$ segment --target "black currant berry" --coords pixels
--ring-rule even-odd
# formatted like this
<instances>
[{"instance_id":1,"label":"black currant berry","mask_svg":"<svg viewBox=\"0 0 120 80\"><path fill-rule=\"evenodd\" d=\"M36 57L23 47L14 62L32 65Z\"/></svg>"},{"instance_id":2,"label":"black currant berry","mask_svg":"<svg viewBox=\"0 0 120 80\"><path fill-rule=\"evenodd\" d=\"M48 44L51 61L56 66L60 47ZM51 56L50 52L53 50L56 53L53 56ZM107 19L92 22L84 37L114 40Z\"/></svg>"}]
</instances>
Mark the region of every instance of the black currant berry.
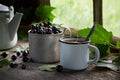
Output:
<instances>
[{"instance_id":1,"label":"black currant berry","mask_svg":"<svg viewBox=\"0 0 120 80\"><path fill-rule=\"evenodd\" d=\"M24 64L22 64L21 69L26 69L26 65Z\"/></svg>"},{"instance_id":2,"label":"black currant berry","mask_svg":"<svg viewBox=\"0 0 120 80\"><path fill-rule=\"evenodd\" d=\"M53 25L52 30L54 34L58 34L59 33L58 29L54 26Z\"/></svg>"},{"instance_id":3,"label":"black currant berry","mask_svg":"<svg viewBox=\"0 0 120 80\"><path fill-rule=\"evenodd\" d=\"M31 29L30 32L31 33L35 33L36 31Z\"/></svg>"},{"instance_id":4,"label":"black currant berry","mask_svg":"<svg viewBox=\"0 0 120 80\"><path fill-rule=\"evenodd\" d=\"M17 56L13 55L12 54L11 58L14 62L17 58Z\"/></svg>"},{"instance_id":5,"label":"black currant berry","mask_svg":"<svg viewBox=\"0 0 120 80\"><path fill-rule=\"evenodd\" d=\"M20 52L16 52L16 55L19 56L20 56L21 53Z\"/></svg>"},{"instance_id":6,"label":"black currant berry","mask_svg":"<svg viewBox=\"0 0 120 80\"><path fill-rule=\"evenodd\" d=\"M45 34L52 34L52 30L50 28L46 28L48 29L45 29Z\"/></svg>"},{"instance_id":7,"label":"black currant berry","mask_svg":"<svg viewBox=\"0 0 120 80\"><path fill-rule=\"evenodd\" d=\"M43 34L45 32L43 30L39 29L37 31L38 34Z\"/></svg>"},{"instance_id":8,"label":"black currant berry","mask_svg":"<svg viewBox=\"0 0 120 80\"><path fill-rule=\"evenodd\" d=\"M29 50L26 50L27 54L29 54Z\"/></svg>"},{"instance_id":9,"label":"black currant berry","mask_svg":"<svg viewBox=\"0 0 120 80\"><path fill-rule=\"evenodd\" d=\"M28 56L28 53L25 49L22 53L22 56L25 56L23 57Z\"/></svg>"},{"instance_id":10,"label":"black currant berry","mask_svg":"<svg viewBox=\"0 0 120 80\"><path fill-rule=\"evenodd\" d=\"M52 28L53 31L57 31L57 29L54 25Z\"/></svg>"},{"instance_id":11,"label":"black currant berry","mask_svg":"<svg viewBox=\"0 0 120 80\"><path fill-rule=\"evenodd\" d=\"M53 25L48 21L47 24L49 25Z\"/></svg>"},{"instance_id":12,"label":"black currant berry","mask_svg":"<svg viewBox=\"0 0 120 80\"><path fill-rule=\"evenodd\" d=\"M44 26L44 27L48 27L50 25L46 22L43 22Z\"/></svg>"},{"instance_id":13,"label":"black currant berry","mask_svg":"<svg viewBox=\"0 0 120 80\"><path fill-rule=\"evenodd\" d=\"M29 58L26 56L25 55L22 59L23 62L28 62Z\"/></svg>"},{"instance_id":14,"label":"black currant berry","mask_svg":"<svg viewBox=\"0 0 120 80\"><path fill-rule=\"evenodd\" d=\"M0 55L4 58L6 58L8 54L5 52L4 52Z\"/></svg>"},{"instance_id":15,"label":"black currant berry","mask_svg":"<svg viewBox=\"0 0 120 80\"><path fill-rule=\"evenodd\" d=\"M37 27L33 24L31 26L32 31L33 30Z\"/></svg>"},{"instance_id":16,"label":"black currant berry","mask_svg":"<svg viewBox=\"0 0 120 80\"><path fill-rule=\"evenodd\" d=\"M15 68L19 65L16 63L10 63L9 67L10 66L11 68Z\"/></svg>"},{"instance_id":17,"label":"black currant berry","mask_svg":"<svg viewBox=\"0 0 120 80\"><path fill-rule=\"evenodd\" d=\"M59 32L60 31L55 31L54 34L58 34Z\"/></svg>"},{"instance_id":18,"label":"black currant berry","mask_svg":"<svg viewBox=\"0 0 120 80\"><path fill-rule=\"evenodd\" d=\"M57 65L56 68L57 73L58 72L62 72L63 68L61 65Z\"/></svg>"},{"instance_id":19,"label":"black currant berry","mask_svg":"<svg viewBox=\"0 0 120 80\"><path fill-rule=\"evenodd\" d=\"M60 34L62 32L59 28L58 31Z\"/></svg>"}]
</instances>

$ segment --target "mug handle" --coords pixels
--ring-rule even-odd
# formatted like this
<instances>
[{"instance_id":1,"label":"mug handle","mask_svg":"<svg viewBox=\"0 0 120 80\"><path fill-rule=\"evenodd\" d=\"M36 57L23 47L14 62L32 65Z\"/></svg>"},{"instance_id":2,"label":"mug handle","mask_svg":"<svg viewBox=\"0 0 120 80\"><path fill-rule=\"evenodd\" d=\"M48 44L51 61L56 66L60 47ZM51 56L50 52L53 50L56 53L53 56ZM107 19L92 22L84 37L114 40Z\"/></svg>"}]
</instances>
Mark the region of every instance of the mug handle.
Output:
<instances>
[{"instance_id":1,"label":"mug handle","mask_svg":"<svg viewBox=\"0 0 120 80\"><path fill-rule=\"evenodd\" d=\"M95 59L88 61L88 64L92 64L98 62L98 61L100 57L100 53L97 47L96 47L92 45L88 45L89 48L94 50L95 52Z\"/></svg>"},{"instance_id":2,"label":"mug handle","mask_svg":"<svg viewBox=\"0 0 120 80\"><path fill-rule=\"evenodd\" d=\"M64 28L63 31L63 36L61 37L65 37L65 35L64 35L66 31L69 31L69 37L73 36L72 35L71 29L68 27L62 27Z\"/></svg>"}]
</instances>

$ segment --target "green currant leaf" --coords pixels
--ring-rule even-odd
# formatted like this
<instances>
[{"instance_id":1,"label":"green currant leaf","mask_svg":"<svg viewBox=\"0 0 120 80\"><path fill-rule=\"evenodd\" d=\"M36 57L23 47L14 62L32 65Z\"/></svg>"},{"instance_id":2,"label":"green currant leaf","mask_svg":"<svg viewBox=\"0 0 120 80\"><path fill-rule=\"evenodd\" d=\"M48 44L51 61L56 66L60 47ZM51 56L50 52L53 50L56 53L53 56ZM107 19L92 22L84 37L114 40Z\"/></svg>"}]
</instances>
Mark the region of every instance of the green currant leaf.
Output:
<instances>
[{"instance_id":1,"label":"green currant leaf","mask_svg":"<svg viewBox=\"0 0 120 80\"><path fill-rule=\"evenodd\" d=\"M117 71L119 70L119 66L118 68L114 63L113 65L112 60L107 60L109 61L106 60L102 60L104 61L98 61L100 62L96 63L96 67L100 68L104 68L107 69L107 68L112 70Z\"/></svg>"},{"instance_id":2,"label":"green currant leaf","mask_svg":"<svg viewBox=\"0 0 120 80\"><path fill-rule=\"evenodd\" d=\"M10 64L10 62L6 59L1 59L0 62L0 67L6 66Z\"/></svg>"},{"instance_id":3,"label":"green currant leaf","mask_svg":"<svg viewBox=\"0 0 120 80\"><path fill-rule=\"evenodd\" d=\"M112 35L113 37L112 32L107 31L105 28L98 24L97 24L95 29L94 32L90 38L91 42L95 44L98 48L100 52L100 58L103 58L109 55L110 53L109 45L111 44L112 37ZM89 33L91 29L92 28L84 28L86 29L82 29L77 32L78 34L79 35L85 38L86 38Z\"/></svg>"},{"instance_id":4,"label":"green currant leaf","mask_svg":"<svg viewBox=\"0 0 120 80\"><path fill-rule=\"evenodd\" d=\"M117 41L116 44L116 48L120 49L120 41Z\"/></svg>"},{"instance_id":5,"label":"green currant leaf","mask_svg":"<svg viewBox=\"0 0 120 80\"><path fill-rule=\"evenodd\" d=\"M105 44L95 44L95 47L96 45L100 52L100 58L103 58L109 55L110 53L110 49L109 45Z\"/></svg>"},{"instance_id":6,"label":"green currant leaf","mask_svg":"<svg viewBox=\"0 0 120 80\"><path fill-rule=\"evenodd\" d=\"M112 32L108 32L105 28L98 24L97 25L93 34L90 38L91 41L98 44L110 44L112 39ZM77 32L78 34L78 35L82 36L86 38L91 29L92 28L84 28L86 29L82 29Z\"/></svg>"},{"instance_id":7,"label":"green currant leaf","mask_svg":"<svg viewBox=\"0 0 120 80\"><path fill-rule=\"evenodd\" d=\"M46 6L40 6L36 9L35 13L42 21L49 20L47 21L52 21L55 17L52 12L55 8L56 7Z\"/></svg>"},{"instance_id":8,"label":"green currant leaf","mask_svg":"<svg viewBox=\"0 0 120 80\"><path fill-rule=\"evenodd\" d=\"M54 65L43 65L37 68L40 70L43 71L55 71L55 67L57 66Z\"/></svg>"}]
</instances>

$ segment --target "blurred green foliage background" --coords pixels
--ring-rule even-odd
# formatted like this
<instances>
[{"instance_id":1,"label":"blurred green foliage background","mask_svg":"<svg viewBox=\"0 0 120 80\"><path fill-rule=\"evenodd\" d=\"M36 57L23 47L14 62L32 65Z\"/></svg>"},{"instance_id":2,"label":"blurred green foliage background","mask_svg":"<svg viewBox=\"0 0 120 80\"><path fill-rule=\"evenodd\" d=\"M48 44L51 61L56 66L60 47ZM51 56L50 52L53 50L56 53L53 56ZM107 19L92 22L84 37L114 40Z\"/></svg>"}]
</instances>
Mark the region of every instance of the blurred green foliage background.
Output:
<instances>
[{"instance_id":1,"label":"blurred green foliage background","mask_svg":"<svg viewBox=\"0 0 120 80\"><path fill-rule=\"evenodd\" d=\"M57 0L51 0L51 5L56 8L53 13L55 14L56 18L55 17L54 22L59 24L63 24L63 26L66 26L75 28L79 29L88 27L92 27L93 23L93 0L63 0L65 1ZM120 0L103 0L103 26L108 30L113 32L113 34L120 37L120 10L119 6Z\"/></svg>"}]
</instances>

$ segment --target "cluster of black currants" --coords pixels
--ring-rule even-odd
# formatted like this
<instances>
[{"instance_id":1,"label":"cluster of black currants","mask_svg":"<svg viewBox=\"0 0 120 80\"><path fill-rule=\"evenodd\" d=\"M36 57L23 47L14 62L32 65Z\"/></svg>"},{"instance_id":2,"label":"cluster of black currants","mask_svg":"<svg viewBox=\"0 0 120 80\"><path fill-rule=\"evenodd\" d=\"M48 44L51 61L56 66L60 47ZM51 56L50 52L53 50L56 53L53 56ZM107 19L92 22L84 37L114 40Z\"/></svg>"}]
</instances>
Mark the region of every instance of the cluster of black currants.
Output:
<instances>
[{"instance_id":1,"label":"cluster of black currants","mask_svg":"<svg viewBox=\"0 0 120 80\"><path fill-rule=\"evenodd\" d=\"M48 21L49 22L45 21L47 22L41 22L37 24L33 24L32 23L31 28L30 32L32 33L43 34L58 34L62 32L60 29L61 28L57 25L55 25Z\"/></svg>"},{"instance_id":2,"label":"cluster of black currants","mask_svg":"<svg viewBox=\"0 0 120 80\"><path fill-rule=\"evenodd\" d=\"M16 51L16 55L12 55L11 58L12 62L11 60L10 66L11 68L15 68L18 67L18 63L14 62L18 59L16 58L21 58L23 63L22 62L21 69L26 69L26 64L24 64L24 62L28 62L30 60L29 55L29 51L27 50L23 50L25 51L17 52Z\"/></svg>"},{"instance_id":3,"label":"cluster of black currants","mask_svg":"<svg viewBox=\"0 0 120 80\"><path fill-rule=\"evenodd\" d=\"M19 64L15 62L18 58L21 58L23 63L22 64L20 67L22 68L20 69L26 69L27 65L26 67L26 63L25 65L24 62L32 61L31 60L29 56L29 51L28 50L25 50L20 52L15 52L17 53L11 56L10 65L9 64L10 68L17 68ZM62 72L63 70L63 69L62 65L57 65L56 68L57 73L58 72ZM3 52L0 56L0 57L5 58L9 55L5 52Z\"/></svg>"},{"instance_id":4,"label":"cluster of black currants","mask_svg":"<svg viewBox=\"0 0 120 80\"><path fill-rule=\"evenodd\" d=\"M19 64L16 60L19 59L23 60L22 61L22 63L20 67L22 68L20 69L26 69L26 64L23 63L26 62L30 61L29 52L28 50L23 50L25 51L17 52L11 56L9 61L10 63L9 67L10 66L12 68L17 68ZM0 55L2 58L6 58L8 56L7 52L2 52L2 54Z\"/></svg>"}]
</instances>

